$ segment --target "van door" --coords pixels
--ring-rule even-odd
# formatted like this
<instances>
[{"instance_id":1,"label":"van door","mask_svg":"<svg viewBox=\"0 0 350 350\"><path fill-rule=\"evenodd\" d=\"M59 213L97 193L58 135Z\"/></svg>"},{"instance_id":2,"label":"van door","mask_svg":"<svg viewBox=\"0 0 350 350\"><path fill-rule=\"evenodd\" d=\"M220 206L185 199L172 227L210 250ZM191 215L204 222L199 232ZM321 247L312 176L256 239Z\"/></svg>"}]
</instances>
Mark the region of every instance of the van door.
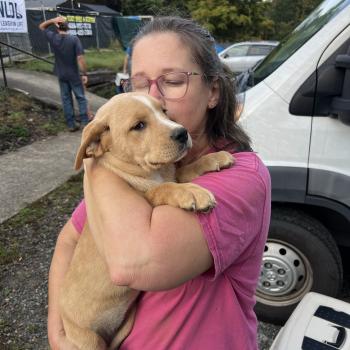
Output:
<instances>
[{"instance_id":1,"label":"van door","mask_svg":"<svg viewBox=\"0 0 350 350\"><path fill-rule=\"evenodd\" d=\"M309 164L308 195L330 199L350 207L350 110L341 112L336 106L340 96L343 106L348 98L348 106L350 107L350 25L329 45L320 58L316 74L316 94L312 124ZM349 65L346 69L347 64L337 64L336 61L339 61L340 55L348 55Z\"/></svg>"}]
</instances>

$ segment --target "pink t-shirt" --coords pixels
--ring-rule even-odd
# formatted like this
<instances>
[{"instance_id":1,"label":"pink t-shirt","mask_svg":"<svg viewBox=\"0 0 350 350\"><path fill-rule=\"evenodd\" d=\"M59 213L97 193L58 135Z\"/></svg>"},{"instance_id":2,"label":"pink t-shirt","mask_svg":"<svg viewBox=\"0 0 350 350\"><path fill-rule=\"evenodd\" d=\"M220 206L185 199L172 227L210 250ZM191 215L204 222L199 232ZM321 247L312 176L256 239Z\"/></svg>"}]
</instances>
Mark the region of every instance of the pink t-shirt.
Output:
<instances>
[{"instance_id":1,"label":"pink t-shirt","mask_svg":"<svg viewBox=\"0 0 350 350\"><path fill-rule=\"evenodd\" d=\"M121 346L122 350L257 350L257 321L253 309L255 302L255 292L260 270L261 261L270 221L271 193L270 177L267 169L257 155L252 152L235 153L236 163L232 168L215 173L208 173L193 181L213 192L218 205L208 214L197 214L214 261L214 267L209 271L172 290L157 292L143 292L140 297L134 326L131 333ZM85 203L83 201L73 213L72 220L77 230L81 233L86 217Z\"/></svg>"}]
</instances>

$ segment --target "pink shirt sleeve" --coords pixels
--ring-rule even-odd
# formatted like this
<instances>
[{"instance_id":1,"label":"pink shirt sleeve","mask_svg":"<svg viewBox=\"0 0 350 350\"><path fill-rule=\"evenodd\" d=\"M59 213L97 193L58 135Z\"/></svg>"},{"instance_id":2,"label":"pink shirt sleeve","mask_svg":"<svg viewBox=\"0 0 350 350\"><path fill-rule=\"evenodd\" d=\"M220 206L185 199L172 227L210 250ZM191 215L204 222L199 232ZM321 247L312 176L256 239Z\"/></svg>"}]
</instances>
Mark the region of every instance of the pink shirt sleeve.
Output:
<instances>
[{"instance_id":1,"label":"pink shirt sleeve","mask_svg":"<svg viewBox=\"0 0 350 350\"><path fill-rule=\"evenodd\" d=\"M195 183L211 191L215 196L217 205L209 214L201 213L197 215L214 261L214 269L207 272L204 276L214 279L229 267L233 265L238 265L248 256L261 255L266 238L270 216L270 177L267 169L255 153L250 152L235 153L236 163L232 168L224 170L218 173L208 173L194 180Z\"/></svg>"},{"instance_id":2,"label":"pink shirt sleeve","mask_svg":"<svg viewBox=\"0 0 350 350\"><path fill-rule=\"evenodd\" d=\"M86 219L87 214L86 213L86 209L85 200L82 200L72 213L71 220L76 230L80 233L82 232Z\"/></svg>"}]
</instances>

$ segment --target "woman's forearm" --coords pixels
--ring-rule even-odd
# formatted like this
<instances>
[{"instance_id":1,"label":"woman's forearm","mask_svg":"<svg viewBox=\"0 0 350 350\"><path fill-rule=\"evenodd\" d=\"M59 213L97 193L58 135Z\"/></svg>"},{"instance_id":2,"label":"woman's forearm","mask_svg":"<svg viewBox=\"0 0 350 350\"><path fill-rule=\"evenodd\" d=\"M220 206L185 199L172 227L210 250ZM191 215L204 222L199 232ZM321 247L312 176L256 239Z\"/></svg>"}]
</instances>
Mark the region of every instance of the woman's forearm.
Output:
<instances>
[{"instance_id":1,"label":"woman's forearm","mask_svg":"<svg viewBox=\"0 0 350 350\"><path fill-rule=\"evenodd\" d=\"M97 246L99 250L104 256L110 269L111 278L114 279L115 275L114 272L123 273L124 277L120 276L117 277L122 285L125 277L125 285L130 277L128 271L132 271L139 270L149 262L150 253L148 241L151 225L152 208L146 200L141 196L124 181L114 174L102 167L90 164L91 166L85 167L84 190L89 226L94 237Z\"/></svg>"},{"instance_id":2,"label":"woman's forearm","mask_svg":"<svg viewBox=\"0 0 350 350\"><path fill-rule=\"evenodd\" d=\"M70 220L63 228L58 238L56 245L49 272L48 295L48 334L49 342L52 348L53 349L58 348L56 345L61 337L65 335L59 309L59 294L62 283L72 258L77 243L78 235Z\"/></svg>"},{"instance_id":3,"label":"woman's forearm","mask_svg":"<svg viewBox=\"0 0 350 350\"><path fill-rule=\"evenodd\" d=\"M117 285L125 285L135 289L144 290L161 290L173 288L207 270L212 264L212 258L205 240L196 215L177 208L166 206L151 207L149 203L124 181L108 170L96 165L94 161L88 160L85 164L84 189L89 226L99 251L104 257L108 266L111 280Z\"/></svg>"}]
</instances>

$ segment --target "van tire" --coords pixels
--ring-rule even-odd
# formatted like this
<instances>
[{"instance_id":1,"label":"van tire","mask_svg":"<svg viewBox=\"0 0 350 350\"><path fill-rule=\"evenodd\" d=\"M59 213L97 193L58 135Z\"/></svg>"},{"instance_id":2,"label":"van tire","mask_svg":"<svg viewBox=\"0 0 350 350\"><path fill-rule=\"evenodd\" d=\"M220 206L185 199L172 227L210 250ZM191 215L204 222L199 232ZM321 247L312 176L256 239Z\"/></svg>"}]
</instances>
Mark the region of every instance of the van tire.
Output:
<instances>
[{"instance_id":1,"label":"van tire","mask_svg":"<svg viewBox=\"0 0 350 350\"><path fill-rule=\"evenodd\" d=\"M268 239L266 245L262 265L262 271L256 295L257 299L255 310L259 320L279 325L283 325L304 295L311 291L335 297L341 289L343 280L342 262L339 250L331 234L322 223L298 210L286 208L274 208L272 212Z\"/></svg>"}]
</instances>

